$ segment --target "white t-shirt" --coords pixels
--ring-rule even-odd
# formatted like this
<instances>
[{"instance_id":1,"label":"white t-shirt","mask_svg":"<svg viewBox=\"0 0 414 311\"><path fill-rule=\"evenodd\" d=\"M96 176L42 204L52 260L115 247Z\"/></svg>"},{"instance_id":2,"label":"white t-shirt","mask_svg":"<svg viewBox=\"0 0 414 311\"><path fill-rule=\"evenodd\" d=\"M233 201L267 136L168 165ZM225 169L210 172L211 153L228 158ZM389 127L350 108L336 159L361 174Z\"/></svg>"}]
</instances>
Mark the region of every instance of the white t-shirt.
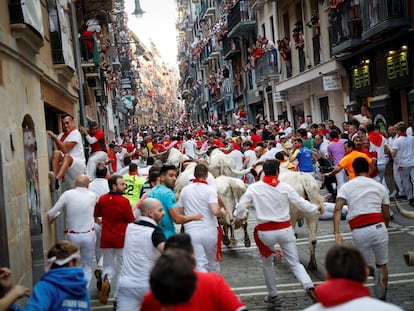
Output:
<instances>
[{"instance_id":1,"label":"white t-shirt","mask_svg":"<svg viewBox=\"0 0 414 311\"><path fill-rule=\"evenodd\" d=\"M393 142L392 149L398 150L397 151L397 153L395 157L397 162L401 167L405 167L414 166L414 136L400 136Z\"/></svg>"},{"instance_id":2,"label":"white t-shirt","mask_svg":"<svg viewBox=\"0 0 414 311\"><path fill-rule=\"evenodd\" d=\"M252 166L257 160L256 154L255 154L254 150L246 150L244 154L245 157L249 156L249 161L246 166L248 168L252 167Z\"/></svg>"},{"instance_id":3,"label":"white t-shirt","mask_svg":"<svg viewBox=\"0 0 414 311\"><path fill-rule=\"evenodd\" d=\"M390 204L390 200L386 188L379 182L371 178L363 176L358 176L343 185L339 190L337 196L346 200L348 207L347 221L351 220L357 216L365 214L377 213L381 213L381 204Z\"/></svg>"},{"instance_id":4,"label":"white t-shirt","mask_svg":"<svg viewBox=\"0 0 414 311\"><path fill-rule=\"evenodd\" d=\"M361 297L363 298L358 298L342 304L335 306L325 307L320 303L315 304L303 310L306 311L339 311L360 310L364 310L387 311L402 311L402 309L397 306L384 302L374 298L368 297Z\"/></svg>"},{"instance_id":5,"label":"white t-shirt","mask_svg":"<svg viewBox=\"0 0 414 311\"><path fill-rule=\"evenodd\" d=\"M241 151L234 149L236 150L232 150L229 154L229 156L233 158L235 163L235 169L238 170L242 170L243 166L243 153Z\"/></svg>"},{"instance_id":6,"label":"white t-shirt","mask_svg":"<svg viewBox=\"0 0 414 311\"><path fill-rule=\"evenodd\" d=\"M195 150L196 148L196 143L192 138L191 140L187 140L187 141L183 143L183 147L185 151L185 154L191 158L194 159L196 158Z\"/></svg>"},{"instance_id":7,"label":"white t-shirt","mask_svg":"<svg viewBox=\"0 0 414 311\"><path fill-rule=\"evenodd\" d=\"M97 199L97 195L95 193L84 187L75 187L77 188L65 191L59 198L52 209L47 212L49 217L53 217L64 208L66 209L66 229L75 231L76 232L86 232L94 227L94 212Z\"/></svg>"},{"instance_id":8,"label":"white t-shirt","mask_svg":"<svg viewBox=\"0 0 414 311\"><path fill-rule=\"evenodd\" d=\"M108 181L106 178L95 178L92 182L90 182L88 189L93 192L98 196L99 199L100 196L109 192L109 188Z\"/></svg>"},{"instance_id":9,"label":"white t-shirt","mask_svg":"<svg viewBox=\"0 0 414 311\"><path fill-rule=\"evenodd\" d=\"M119 287L121 287L146 289L139 292L144 293L149 290L149 279L151 270L156 260L160 255L159 250L153 245L152 236L154 228L147 226L130 223L126 228L123 259L123 265L119 277ZM155 225L156 225L155 221L142 215L139 219Z\"/></svg>"},{"instance_id":10,"label":"white t-shirt","mask_svg":"<svg viewBox=\"0 0 414 311\"><path fill-rule=\"evenodd\" d=\"M204 217L199 221L192 221L185 224L184 223L185 231L188 232L208 227L217 227L217 219L214 215L211 209L209 204L215 203L218 204L218 197L217 190L213 187L209 185L202 183L196 183L192 183L183 188L178 201L177 206L184 207L184 215L191 215L197 213L201 213Z\"/></svg>"},{"instance_id":11,"label":"white t-shirt","mask_svg":"<svg viewBox=\"0 0 414 311\"><path fill-rule=\"evenodd\" d=\"M82 142L82 137L80 133L77 129L73 129L70 133L64 140L63 142L76 142L76 145L70 150L69 150L68 154L74 158L81 160L85 163L85 157L84 150ZM58 137L60 139L64 134L65 133L60 133Z\"/></svg>"}]
</instances>

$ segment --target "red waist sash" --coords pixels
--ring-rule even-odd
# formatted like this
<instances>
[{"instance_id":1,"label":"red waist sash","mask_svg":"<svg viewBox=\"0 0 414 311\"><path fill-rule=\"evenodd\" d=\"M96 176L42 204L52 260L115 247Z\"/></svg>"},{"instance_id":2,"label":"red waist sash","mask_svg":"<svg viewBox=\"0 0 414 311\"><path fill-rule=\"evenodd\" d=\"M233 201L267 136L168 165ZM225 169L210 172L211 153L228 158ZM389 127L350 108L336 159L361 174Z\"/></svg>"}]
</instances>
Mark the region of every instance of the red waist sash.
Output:
<instances>
[{"instance_id":1,"label":"red waist sash","mask_svg":"<svg viewBox=\"0 0 414 311\"><path fill-rule=\"evenodd\" d=\"M255 241L260 253L262 257L268 257L273 254L277 254L276 250L272 250L261 241L258 236L258 231L268 231L284 229L290 227L291 225L290 221L285 221L283 222L270 222L256 225L254 231L254 237Z\"/></svg>"},{"instance_id":2,"label":"red waist sash","mask_svg":"<svg viewBox=\"0 0 414 311\"><path fill-rule=\"evenodd\" d=\"M381 213L372 213L370 214L366 214L360 215L356 217L349 221L349 225L352 231L353 230L359 228L368 226L374 224L379 223L384 221L383 217Z\"/></svg>"}]
</instances>

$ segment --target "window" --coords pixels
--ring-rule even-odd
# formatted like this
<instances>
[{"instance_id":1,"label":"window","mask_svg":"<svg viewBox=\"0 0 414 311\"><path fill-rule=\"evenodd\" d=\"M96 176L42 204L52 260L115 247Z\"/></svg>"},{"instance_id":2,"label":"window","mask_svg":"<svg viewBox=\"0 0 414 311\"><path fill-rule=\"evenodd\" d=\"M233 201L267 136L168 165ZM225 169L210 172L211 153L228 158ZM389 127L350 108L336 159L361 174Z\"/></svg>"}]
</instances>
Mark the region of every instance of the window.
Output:
<instances>
[{"instance_id":1,"label":"window","mask_svg":"<svg viewBox=\"0 0 414 311\"><path fill-rule=\"evenodd\" d=\"M319 99L320 105L321 115L321 119L322 121L330 119L329 112L329 100L327 96L326 97L322 97Z\"/></svg>"}]
</instances>

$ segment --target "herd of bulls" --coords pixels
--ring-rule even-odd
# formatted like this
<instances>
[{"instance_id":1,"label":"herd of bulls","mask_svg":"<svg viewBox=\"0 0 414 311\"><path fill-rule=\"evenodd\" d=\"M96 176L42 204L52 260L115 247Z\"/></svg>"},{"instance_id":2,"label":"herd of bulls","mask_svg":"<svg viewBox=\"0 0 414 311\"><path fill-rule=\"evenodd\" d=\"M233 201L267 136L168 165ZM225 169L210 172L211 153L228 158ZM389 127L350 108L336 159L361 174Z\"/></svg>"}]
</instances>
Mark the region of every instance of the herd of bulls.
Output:
<instances>
[{"instance_id":1,"label":"herd of bulls","mask_svg":"<svg viewBox=\"0 0 414 311\"><path fill-rule=\"evenodd\" d=\"M247 189L247 185L240 179L234 176L251 173L251 169L240 171L236 171L234 160L228 155L216 148L209 151L207 163L211 175L215 177L217 189L228 212L226 217L218 220L223 228L223 244L230 246L236 246L236 241L234 235L235 229L242 227L244 231L244 245L249 248L251 243L247 229L247 221L241 222L233 220L233 213L235 206ZM298 172L286 171L281 171L278 179L289 184L304 198L318 206L323 210L323 198L320 194L320 184L310 175ZM316 257L315 255L316 251L318 220L318 214L310 214L304 213L291 204L290 208L291 222L294 229L297 221L303 218L306 220L308 231L310 255L310 260L308 264L308 269L313 270L317 269ZM176 182L175 191L178 195L183 187L188 183L189 179L193 174L196 163L183 154L173 148L171 149L167 160L167 164L174 165L179 169L180 173ZM261 166L256 166L254 175L260 178Z\"/></svg>"}]
</instances>

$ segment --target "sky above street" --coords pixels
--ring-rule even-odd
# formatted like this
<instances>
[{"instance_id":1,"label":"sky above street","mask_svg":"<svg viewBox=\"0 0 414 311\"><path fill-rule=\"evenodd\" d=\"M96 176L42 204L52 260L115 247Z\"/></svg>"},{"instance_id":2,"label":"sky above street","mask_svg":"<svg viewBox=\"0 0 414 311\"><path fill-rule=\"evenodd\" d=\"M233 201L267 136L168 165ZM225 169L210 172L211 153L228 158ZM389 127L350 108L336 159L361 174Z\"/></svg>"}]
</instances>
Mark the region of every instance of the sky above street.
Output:
<instances>
[{"instance_id":1,"label":"sky above street","mask_svg":"<svg viewBox=\"0 0 414 311\"><path fill-rule=\"evenodd\" d=\"M168 63L176 66L177 49L175 24L177 19L176 5L174 0L140 0L141 8L146 12L141 18L137 18L131 14L135 8L135 0L125 0L125 9L129 16L128 26L149 49L150 47L150 40L154 43L156 47L160 52L165 63Z\"/></svg>"}]
</instances>

